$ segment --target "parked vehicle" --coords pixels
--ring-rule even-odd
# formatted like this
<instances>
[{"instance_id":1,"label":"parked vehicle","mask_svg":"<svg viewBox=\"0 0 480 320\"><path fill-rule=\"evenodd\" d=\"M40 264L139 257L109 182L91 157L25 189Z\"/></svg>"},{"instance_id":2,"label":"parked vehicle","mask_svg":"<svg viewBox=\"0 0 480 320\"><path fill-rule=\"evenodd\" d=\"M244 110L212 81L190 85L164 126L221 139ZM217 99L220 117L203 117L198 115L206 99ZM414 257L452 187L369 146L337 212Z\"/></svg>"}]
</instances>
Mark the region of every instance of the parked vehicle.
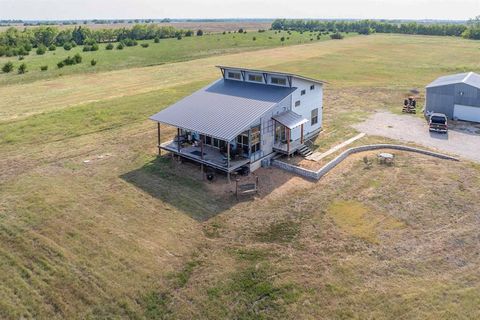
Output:
<instances>
[{"instance_id":1,"label":"parked vehicle","mask_svg":"<svg viewBox=\"0 0 480 320\"><path fill-rule=\"evenodd\" d=\"M429 122L429 132L447 133L448 131L448 119L446 115L444 114L438 113L434 113L430 115Z\"/></svg>"}]
</instances>

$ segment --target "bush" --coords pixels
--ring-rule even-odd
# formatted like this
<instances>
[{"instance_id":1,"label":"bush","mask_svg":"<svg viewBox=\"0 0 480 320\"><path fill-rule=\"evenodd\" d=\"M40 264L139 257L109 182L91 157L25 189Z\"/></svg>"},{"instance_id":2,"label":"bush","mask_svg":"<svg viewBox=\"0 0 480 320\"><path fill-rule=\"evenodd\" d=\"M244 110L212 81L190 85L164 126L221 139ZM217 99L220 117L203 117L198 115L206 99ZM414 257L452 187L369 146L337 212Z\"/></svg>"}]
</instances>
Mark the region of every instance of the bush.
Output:
<instances>
[{"instance_id":1,"label":"bush","mask_svg":"<svg viewBox=\"0 0 480 320\"><path fill-rule=\"evenodd\" d=\"M24 63L22 63L18 68L18 74L23 74L27 72L27 65Z\"/></svg>"},{"instance_id":2,"label":"bush","mask_svg":"<svg viewBox=\"0 0 480 320\"><path fill-rule=\"evenodd\" d=\"M75 59L69 56L67 58L63 60L63 64L66 65L74 65L75 63Z\"/></svg>"},{"instance_id":3,"label":"bush","mask_svg":"<svg viewBox=\"0 0 480 320\"><path fill-rule=\"evenodd\" d=\"M149 44L147 43L143 43L140 45L144 48L148 48L149 46Z\"/></svg>"},{"instance_id":4,"label":"bush","mask_svg":"<svg viewBox=\"0 0 480 320\"><path fill-rule=\"evenodd\" d=\"M59 69L64 67L64 65L65 65L63 61L62 61L58 63L57 62L57 66Z\"/></svg>"},{"instance_id":5,"label":"bush","mask_svg":"<svg viewBox=\"0 0 480 320\"><path fill-rule=\"evenodd\" d=\"M25 47L20 47L16 52L12 52L14 56L15 55L22 55L24 56L29 55L29 51L24 48Z\"/></svg>"},{"instance_id":6,"label":"bush","mask_svg":"<svg viewBox=\"0 0 480 320\"><path fill-rule=\"evenodd\" d=\"M256 37L253 37L252 40L255 41L256 41Z\"/></svg>"},{"instance_id":7,"label":"bush","mask_svg":"<svg viewBox=\"0 0 480 320\"><path fill-rule=\"evenodd\" d=\"M92 51L91 48L92 50L92 46L88 45L84 45L83 49L81 50L84 52Z\"/></svg>"},{"instance_id":8,"label":"bush","mask_svg":"<svg viewBox=\"0 0 480 320\"><path fill-rule=\"evenodd\" d=\"M282 36L280 40L282 42L286 41L285 40L285 37Z\"/></svg>"},{"instance_id":9,"label":"bush","mask_svg":"<svg viewBox=\"0 0 480 320\"><path fill-rule=\"evenodd\" d=\"M97 63L98 62L94 59L93 58L90 62L91 66L95 66Z\"/></svg>"},{"instance_id":10,"label":"bush","mask_svg":"<svg viewBox=\"0 0 480 320\"><path fill-rule=\"evenodd\" d=\"M193 31L191 30L187 30L185 34L186 37L190 37L193 36Z\"/></svg>"},{"instance_id":11,"label":"bush","mask_svg":"<svg viewBox=\"0 0 480 320\"><path fill-rule=\"evenodd\" d=\"M107 49L105 50L113 50L114 47L112 43L108 43L105 48Z\"/></svg>"},{"instance_id":12,"label":"bush","mask_svg":"<svg viewBox=\"0 0 480 320\"><path fill-rule=\"evenodd\" d=\"M155 37L154 39L154 43L159 43L160 42L160 38L159 37Z\"/></svg>"},{"instance_id":13,"label":"bush","mask_svg":"<svg viewBox=\"0 0 480 320\"><path fill-rule=\"evenodd\" d=\"M23 47L25 51L31 52L30 51L32 50L32 45L30 43L26 43Z\"/></svg>"},{"instance_id":14,"label":"bush","mask_svg":"<svg viewBox=\"0 0 480 320\"><path fill-rule=\"evenodd\" d=\"M66 51L70 51L72 48L72 44L70 43L65 43L63 47Z\"/></svg>"},{"instance_id":15,"label":"bush","mask_svg":"<svg viewBox=\"0 0 480 320\"><path fill-rule=\"evenodd\" d=\"M40 45L36 50L36 54L38 55L42 55L46 53L46 47L44 45Z\"/></svg>"},{"instance_id":16,"label":"bush","mask_svg":"<svg viewBox=\"0 0 480 320\"><path fill-rule=\"evenodd\" d=\"M238 31L238 33L243 33L244 31L243 27L242 29L241 27Z\"/></svg>"},{"instance_id":17,"label":"bush","mask_svg":"<svg viewBox=\"0 0 480 320\"><path fill-rule=\"evenodd\" d=\"M222 31L224 32L221 34L225 35L226 33L226 31Z\"/></svg>"},{"instance_id":18,"label":"bush","mask_svg":"<svg viewBox=\"0 0 480 320\"><path fill-rule=\"evenodd\" d=\"M180 35L178 35L177 38L177 40L182 40L182 36Z\"/></svg>"},{"instance_id":19,"label":"bush","mask_svg":"<svg viewBox=\"0 0 480 320\"><path fill-rule=\"evenodd\" d=\"M99 45L96 43L92 45L90 49L90 51L98 51L99 49Z\"/></svg>"},{"instance_id":20,"label":"bush","mask_svg":"<svg viewBox=\"0 0 480 320\"><path fill-rule=\"evenodd\" d=\"M74 48L77 46L77 43L74 41L71 42L71 47Z\"/></svg>"},{"instance_id":21,"label":"bush","mask_svg":"<svg viewBox=\"0 0 480 320\"><path fill-rule=\"evenodd\" d=\"M199 36L203 36L203 30L199 29L198 31L197 29L196 35ZM225 34L225 32L222 33Z\"/></svg>"},{"instance_id":22,"label":"bush","mask_svg":"<svg viewBox=\"0 0 480 320\"><path fill-rule=\"evenodd\" d=\"M123 43L119 43L116 48L118 50L123 50L124 48L124 47Z\"/></svg>"},{"instance_id":23,"label":"bush","mask_svg":"<svg viewBox=\"0 0 480 320\"><path fill-rule=\"evenodd\" d=\"M332 39L343 39L344 37L341 33L337 32L336 32L330 35L331 40Z\"/></svg>"},{"instance_id":24,"label":"bush","mask_svg":"<svg viewBox=\"0 0 480 320\"><path fill-rule=\"evenodd\" d=\"M136 40L127 38L122 41L124 45L130 47L138 45L138 42Z\"/></svg>"},{"instance_id":25,"label":"bush","mask_svg":"<svg viewBox=\"0 0 480 320\"><path fill-rule=\"evenodd\" d=\"M24 60L25 57L22 55L21 54L18 58L19 61Z\"/></svg>"},{"instance_id":26,"label":"bush","mask_svg":"<svg viewBox=\"0 0 480 320\"><path fill-rule=\"evenodd\" d=\"M14 67L12 62L8 62L3 65L2 70L5 73L11 73L9 72L13 71L13 69Z\"/></svg>"},{"instance_id":27,"label":"bush","mask_svg":"<svg viewBox=\"0 0 480 320\"><path fill-rule=\"evenodd\" d=\"M46 65L42 66L40 68L41 71L47 71L48 70L48 66Z\"/></svg>"},{"instance_id":28,"label":"bush","mask_svg":"<svg viewBox=\"0 0 480 320\"><path fill-rule=\"evenodd\" d=\"M73 58L75 62L75 64L81 63L82 62L82 58L80 54L78 52Z\"/></svg>"},{"instance_id":29,"label":"bush","mask_svg":"<svg viewBox=\"0 0 480 320\"><path fill-rule=\"evenodd\" d=\"M48 51L55 51L56 50L56 46L53 44L51 45L50 45L48 49L50 50Z\"/></svg>"},{"instance_id":30,"label":"bush","mask_svg":"<svg viewBox=\"0 0 480 320\"><path fill-rule=\"evenodd\" d=\"M265 30L263 29L259 29L258 32L261 33L265 32Z\"/></svg>"}]
</instances>

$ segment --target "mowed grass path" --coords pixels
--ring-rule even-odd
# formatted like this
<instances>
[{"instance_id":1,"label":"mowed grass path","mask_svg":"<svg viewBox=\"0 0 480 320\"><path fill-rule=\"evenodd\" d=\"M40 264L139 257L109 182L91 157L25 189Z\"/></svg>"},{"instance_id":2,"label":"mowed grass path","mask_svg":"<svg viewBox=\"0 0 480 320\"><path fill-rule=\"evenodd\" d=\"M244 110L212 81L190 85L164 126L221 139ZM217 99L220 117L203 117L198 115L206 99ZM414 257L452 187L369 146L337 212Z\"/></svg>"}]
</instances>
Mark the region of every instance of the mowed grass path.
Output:
<instances>
[{"instance_id":1,"label":"mowed grass path","mask_svg":"<svg viewBox=\"0 0 480 320\"><path fill-rule=\"evenodd\" d=\"M325 95L325 131L316 142L323 148L356 133L348 126L380 108L396 110L410 87L420 87L440 74L466 69L479 70L479 43L453 38L379 35L221 56L167 65L102 73L92 82L92 75L75 75L0 88L6 94L31 95L13 108L0 125L0 319L36 318L227 319L406 318L431 319L478 318L480 298L479 258L476 254L479 204L476 198L480 189L480 167L467 162L455 163L398 153L396 167L365 170L361 157L351 158L322 181L315 184L273 169L260 171L265 186L259 200L235 202L227 185L202 183L197 169L156 157L156 127L147 117L220 75L212 66L223 63L296 72L329 81ZM41 86L47 83L66 86L63 92ZM164 140L175 132L165 128ZM41 106L30 115L26 115L38 102ZM357 213L349 220L348 209Z\"/></svg>"}]
</instances>

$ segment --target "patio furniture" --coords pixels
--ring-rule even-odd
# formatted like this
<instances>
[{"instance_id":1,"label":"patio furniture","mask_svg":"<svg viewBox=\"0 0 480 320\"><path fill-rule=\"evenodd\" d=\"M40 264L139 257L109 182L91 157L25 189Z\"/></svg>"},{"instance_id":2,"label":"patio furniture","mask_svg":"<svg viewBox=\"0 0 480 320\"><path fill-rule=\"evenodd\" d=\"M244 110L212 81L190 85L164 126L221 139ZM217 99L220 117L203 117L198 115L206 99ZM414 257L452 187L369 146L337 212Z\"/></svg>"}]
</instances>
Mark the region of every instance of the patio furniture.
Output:
<instances>
[{"instance_id":1,"label":"patio furniture","mask_svg":"<svg viewBox=\"0 0 480 320\"><path fill-rule=\"evenodd\" d=\"M379 155L378 153L377 159L380 164L392 165L394 162L395 157L393 154L387 153L380 153Z\"/></svg>"}]
</instances>

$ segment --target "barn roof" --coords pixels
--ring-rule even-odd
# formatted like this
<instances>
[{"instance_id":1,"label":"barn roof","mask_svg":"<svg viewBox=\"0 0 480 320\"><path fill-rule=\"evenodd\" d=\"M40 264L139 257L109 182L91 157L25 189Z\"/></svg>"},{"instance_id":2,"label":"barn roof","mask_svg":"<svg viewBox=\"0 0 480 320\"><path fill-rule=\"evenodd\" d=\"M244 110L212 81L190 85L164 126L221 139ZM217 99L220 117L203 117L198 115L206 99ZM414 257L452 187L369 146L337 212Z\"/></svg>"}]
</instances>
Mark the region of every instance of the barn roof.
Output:
<instances>
[{"instance_id":1,"label":"barn roof","mask_svg":"<svg viewBox=\"0 0 480 320\"><path fill-rule=\"evenodd\" d=\"M195 131L220 139L229 141L250 127L253 122L292 93L297 88L291 88L220 79L204 88L197 91L156 114L150 117L151 120L188 130Z\"/></svg>"},{"instance_id":2,"label":"barn roof","mask_svg":"<svg viewBox=\"0 0 480 320\"><path fill-rule=\"evenodd\" d=\"M426 86L426 88L443 86L453 84L464 83L469 85L480 89L480 75L476 73L472 72L462 73L444 76L438 78Z\"/></svg>"}]
</instances>

